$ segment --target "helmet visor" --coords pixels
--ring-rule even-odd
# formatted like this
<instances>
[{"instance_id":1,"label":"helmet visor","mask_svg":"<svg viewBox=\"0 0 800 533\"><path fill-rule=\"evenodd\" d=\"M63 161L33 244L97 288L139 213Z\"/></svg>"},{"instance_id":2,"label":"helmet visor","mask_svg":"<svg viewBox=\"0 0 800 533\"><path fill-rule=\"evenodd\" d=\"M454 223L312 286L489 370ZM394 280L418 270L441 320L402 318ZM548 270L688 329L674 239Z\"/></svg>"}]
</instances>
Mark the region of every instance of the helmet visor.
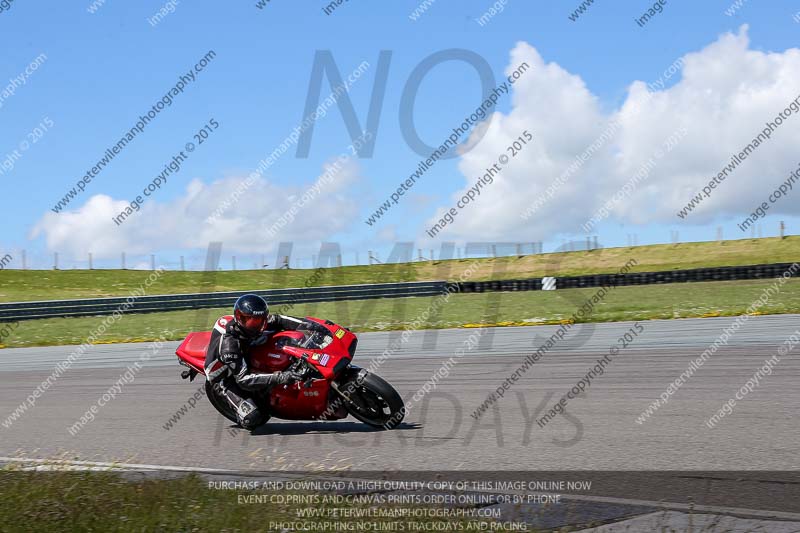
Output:
<instances>
[{"instance_id":1,"label":"helmet visor","mask_svg":"<svg viewBox=\"0 0 800 533\"><path fill-rule=\"evenodd\" d=\"M256 335L262 332L266 325L267 319L266 315L255 316L251 315L245 315L244 313L240 313L236 318L241 328L251 335Z\"/></svg>"}]
</instances>

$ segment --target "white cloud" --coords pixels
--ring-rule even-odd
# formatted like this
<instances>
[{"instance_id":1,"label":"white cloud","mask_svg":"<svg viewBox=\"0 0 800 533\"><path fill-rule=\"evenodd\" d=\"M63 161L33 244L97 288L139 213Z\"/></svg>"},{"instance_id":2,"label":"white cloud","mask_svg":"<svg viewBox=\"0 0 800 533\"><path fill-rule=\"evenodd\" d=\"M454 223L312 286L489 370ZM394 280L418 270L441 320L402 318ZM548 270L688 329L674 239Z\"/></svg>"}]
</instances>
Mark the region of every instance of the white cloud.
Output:
<instances>
[{"instance_id":1,"label":"white cloud","mask_svg":"<svg viewBox=\"0 0 800 533\"><path fill-rule=\"evenodd\" d=\"M512 87L511 110L486 121L483 139L458 159L465 185L438 208L436 215L422 222L427 230L504 154L508 146L527 130L535 137L504 168L437 238L444 240L491 240L528 242L553 239L559 233L583 234L581 225L621 189L670 134L684 126L688 134L625 199L611 208L610 220L626 224L706 224L717 217L744 217L799 165L794 141L800 133L800 116L792 116L683 222L675 215L716 174L791 101L800 94L800 49L766 52L751 49L745 25L736 33L724 34L704 49L684 55L668 89L639 80L629 84L626 98L618 108L609 110L578 76L545 59L528 43L520 42L511 50L506 75L526 61L530 68ZM48 212L36 224L30 236L44 236L48 249L79 256L92 251L98 258L123 252L146 254L160 249L205 248L211 240L223 241L226 250L269 254L280 240L309 246L348 231L364 251L379 243L365 241L357 214L374 207L352 192L360 174L353 160L293 220L270 239L266 230L319 180L306 178L299 186L280 186L262 178L246 189L233 208L226 209L211 224L207 220L246 178L232 177L210 183L194 179L179 198L161 203L156 195L119 228L112 220L128 203L105 195L94 195L81 207L58 214ZM581 166L533 216L524 221L521 216L615 120L620 125L615 134ZM790 196L771 207L770 214L800 214L800 202ZM373 235L376 241L394 240L407 227L400 224ZM410 205L407 226L415 227L418 206ZM655 73L669 67L670 63L651 67ZM419 246L426 248L424 230ZM482 135L475 133L468 144Z\"/></svg>"},{"instance_id":2,"label":"white cloud","mask_svg":"<svg viewBox=\"0 0 800 533\"><path fill-rule=\"evenodd\" d=\"M258 179L239 196L238 200L211 222L207 219L245 181L246 177L230 177L208 184L196 179L188 184L183 195L169 202L160 202L157 196L146 200L140 210L119 225L112 220L130 204L125 200L116 200L104 194L94 195L82 206L73 211L64 211L59 214L48 212L33 227L30 237L44 236L48 249L79 256L91 251L97 258L114 256L123 251L134 254L148 253L162 249L194 248L205 249L210 241L221 241L227 251L267 253L274 250L280 240L309 244L326 239L349 226L357 216L357 205L349 188L360 179L357 164L351 160L343 165L328 183L323 185L318 195L302 207L293 221L285 226L274 237L269 238L265 229L277 220L316 180L305 181L301 184L290 186L277 185L266 179Z\"/></svg>"},{"instance_id":3,"label":"white cloud","mask_svg":"<svg viewBox=\"0 0 800 533\"><path fill-rule=\"evenodd\" d=\"M680 79L669 88L649 94L646 82L631 82L625 102L617 109L606 112L581 79L554 63L547 63L528 43L520 43L512 50L507 73L525 60L533 67L513 87L513 109L507 114L497 113L482 141L460 159L459 167L466 184L424 224L427 230L463 195L501 154L510 155L505 149L527 128L536 138L506 165L493 184L483 187L480 197L465 207L437 238L473 240L529 241L547 239L557 233L582 233L581 226L599 207L609 200L677 129L686 127L686 136L657 165L629 197L612 210L611 218L623 223L681 223L676 214L696 194L780 112L800 94L800 49L790 49L779 53L751 50L745 25L735 34L727 33L702 50L684 55L682 71L672 79ZM687 224L703 224L720 217L745 216L798 166L795 138L800 134L800 116L793 115L685 219ZM614 119L621 123L614 136L559 188L557 193L526 221L520 217L599 135ZM800 214L800 202L787 198L771 208L770 213Z\"/></svg>"}]
</instances>

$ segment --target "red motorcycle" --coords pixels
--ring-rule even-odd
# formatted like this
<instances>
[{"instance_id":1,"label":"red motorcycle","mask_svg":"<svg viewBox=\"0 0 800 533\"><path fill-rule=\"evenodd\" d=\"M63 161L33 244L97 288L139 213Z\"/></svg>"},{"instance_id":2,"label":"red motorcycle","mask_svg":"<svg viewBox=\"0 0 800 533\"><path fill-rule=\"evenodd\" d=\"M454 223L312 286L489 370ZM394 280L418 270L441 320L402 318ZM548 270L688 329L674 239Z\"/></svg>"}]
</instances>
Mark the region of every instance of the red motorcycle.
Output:
<instances>
[{"instance_id":1,"label":"red motorcycle","mask_svg":"<svg viewBox=\"0 0 800 533\"><path fill-rule=\"evenodd\" d=\"M391 429L399 425L405 414L404 401L391 385L378 376L352 364L358 340L353 332L330 321L307 317L323 327L325 332L300 329L273 334L266 343L251 347L248 356L248 364L253 371L270 373L290 369L302 376L302 380L289 385L279 385L254 393L253 400L262 412L276 418L291 420L334 420L346 418L350 414L360 421L377 428ZM204 365L207 347L211 336L210 332L190 332L175 352L181 364L189 368L180 375L191 381L199 374L205 376ZM205 386L206 396L218 412L231 421L238 422L234 410L207 380Z\"/></svg>"}]
</instances>

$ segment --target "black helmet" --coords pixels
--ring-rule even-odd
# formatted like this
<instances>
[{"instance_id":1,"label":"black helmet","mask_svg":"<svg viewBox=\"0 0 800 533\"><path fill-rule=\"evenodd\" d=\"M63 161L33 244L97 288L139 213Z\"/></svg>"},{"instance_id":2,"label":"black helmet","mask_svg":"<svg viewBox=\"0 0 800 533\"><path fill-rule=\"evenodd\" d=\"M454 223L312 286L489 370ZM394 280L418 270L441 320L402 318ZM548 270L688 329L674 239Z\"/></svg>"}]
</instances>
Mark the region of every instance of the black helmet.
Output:
<instances>
[{"instance_id":1,"label":"black helmet","mask_svg":"<svg viewBox=\"0 0 800 533\"><path fill-rule=\"evenodd\" d=\"M269 315L269 310L266 301L260 296L253 294L245 294L237 299L234 306L234 319L240 330L246 335L255 337L263 331L266 325Z\"/></svg>"}]
</instances>

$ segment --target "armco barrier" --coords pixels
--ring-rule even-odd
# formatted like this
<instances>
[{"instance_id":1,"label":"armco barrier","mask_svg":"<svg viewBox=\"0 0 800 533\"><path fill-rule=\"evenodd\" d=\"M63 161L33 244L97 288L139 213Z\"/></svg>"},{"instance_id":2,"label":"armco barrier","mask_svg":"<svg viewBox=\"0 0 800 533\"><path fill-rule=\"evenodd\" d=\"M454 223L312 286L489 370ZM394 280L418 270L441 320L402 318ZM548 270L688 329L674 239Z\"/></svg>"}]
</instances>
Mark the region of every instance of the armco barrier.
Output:
<instances>
[{"instance_id":1,"label":"armco barrier","mask_svg":"<svg viewBox=\"0 0 800 533\"><path fill-rule=\"evenodd\" d=\"M264 296L272 305L293 304L317 302L422 296L433 296L444 293L448 288L463 293L542 290L542 278L466 282L453 282L437 281L338 286L170 295L142 296L136 299L127 313L140 313L220 307L232 307L237 297L246 292L251 292ZM725 281L774 278L783 275L794 263L773 264L727 267L717 267L670 271L557 277L556 288L560 289L712 281ZM0 322L55 317L73 317L111 314L125 302L126 298L101 298L97 299L6 303L0 305Z\"/></svg>"},{"instance_id":2,"label":"armco barrier","mask_svg":"<svg viewBox=\"0 0 800 533\"><path fill-rule=\"evenodd\" d=\"M444 292L446 284L443 280L430 282L396 283L261 290L189 294L142 296L136 299L126 313L140 313L223 307L232 307L236 299L247 291L263 296L273 305L292 304L316 302L421 296L434 296ZM126 302L126 298L99 298L94 299L5 303L0 304L0 322L55 317L73 317L111 314Z\"/></svg>"},{"instance_id":3,"label":"armco barrier","mask_svg":"<svg viewBox=\"0 0 800 533\"><path fill-rule=\"evenodd\" d=\"M780 263L758 265L725 267L715 267L681 270L619 274L604 274L557 277L556 289L585 288L608 286L624 286L654 284L717 281L727 281L774 278L783 275L794 263ZM513 280L465 282L451 284L460 292L466 293L496 291L513 291L542 290L541 279L515 279Z\"/></svg>"}]
</instances>

